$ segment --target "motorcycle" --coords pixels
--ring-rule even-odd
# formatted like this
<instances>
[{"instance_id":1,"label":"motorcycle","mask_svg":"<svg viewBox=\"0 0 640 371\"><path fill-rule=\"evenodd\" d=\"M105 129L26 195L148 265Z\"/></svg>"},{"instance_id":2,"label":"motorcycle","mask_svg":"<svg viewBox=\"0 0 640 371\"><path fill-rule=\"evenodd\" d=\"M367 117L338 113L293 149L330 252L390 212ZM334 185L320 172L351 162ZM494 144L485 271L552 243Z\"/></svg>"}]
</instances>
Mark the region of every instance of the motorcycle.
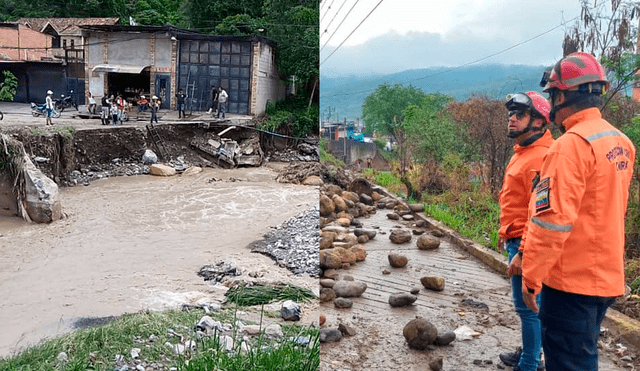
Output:
<instances>
[{"instance_id":1,"label":"motorcycle","mask_svg":"<svg viewBox=\"0 0 640 371\"><path fill-rule=\"evenodd\" d=\"M65 95L61 95L61 99L58 99L54 100L55 107L59 112L63 112L65 108L74 107L78 112L78 107L76 102L72 99L73 90L71 90L70 95L66 96Z\"/></svg>"},{"instance_id":2,"label":"motorcycle","mask_svg":"<svg viewBox=\"0 0 640 371\"><path fill-rule=\"evenodd\" d=\"M31 112L34 118L35 117L42 116L46 116L47 112L46 107L46 103L44 104L39 105L35 103L31 102ZM54 108L52 117L55 118L59 118L61 114L58 110Z\"/></svg>"}]
</instances>

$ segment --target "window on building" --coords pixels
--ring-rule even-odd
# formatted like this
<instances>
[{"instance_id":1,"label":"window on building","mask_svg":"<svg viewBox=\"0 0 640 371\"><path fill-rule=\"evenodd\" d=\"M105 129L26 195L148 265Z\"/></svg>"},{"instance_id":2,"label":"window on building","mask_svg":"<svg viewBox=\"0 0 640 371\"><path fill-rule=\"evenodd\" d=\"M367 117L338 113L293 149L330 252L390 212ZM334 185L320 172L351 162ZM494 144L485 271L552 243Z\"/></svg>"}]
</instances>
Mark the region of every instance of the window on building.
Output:
<instances>
[{"instance_id":1,"label":"window on building","mask_svg":"<svg viewBox=\"0 0 640 371\"><path fill-rule=\"evenodd\" d=\"M64 39L62 41L63 44L62 45L63 49L66 49L67 47L67 41L68 40Z\"/></svg>"},{"instance_id":2,"label":"window on building","mask_svg":"<svg viewBox=\"0 0 640 371\"><path fill-rule=\"evenodd\" d=\"M70 42L70 48L73 49L74 49L74 41L76 40L71 39Z\"/></svg>"}]
</instances>

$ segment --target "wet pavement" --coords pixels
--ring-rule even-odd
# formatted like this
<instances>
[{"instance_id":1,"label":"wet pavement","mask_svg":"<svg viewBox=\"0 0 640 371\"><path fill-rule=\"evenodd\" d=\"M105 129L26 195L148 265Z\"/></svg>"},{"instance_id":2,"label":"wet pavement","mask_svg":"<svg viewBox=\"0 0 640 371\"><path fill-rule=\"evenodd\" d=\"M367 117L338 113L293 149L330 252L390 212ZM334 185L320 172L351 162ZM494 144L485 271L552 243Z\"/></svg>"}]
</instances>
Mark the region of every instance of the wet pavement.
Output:
<instances>
[{"instance_id":1,"label":"wet pavement","mask_svg":"<svg viewBox=\"0 0 640 371\"><path fill-rule=\"evenodd\" d=\"M413 223L392 221L386 218L387 210L379 210L375 215L361 219L364 228L379 228L376 237L364 245L367 251L366 259L347 270L339 270L340 274L347 274L367 284L368 288L360 298L353 298L353 307L349 309L336 309L331 302L321 304L319 311L327 316L327 324L323 327L337 327L339 323L346 323L356 330L356 336L342 338L341 342L321 344L321 371L336 370L428 370L430 362L440 357L444 359L444 370L475 370L496 369L500 363L498 353L512 351L521 344L520 321L512 306L509 280L493 271L462 249L442 239L439 249L427 251L418 250L416 246L417 236L413 236L412 241L403 245L392 244L389 240L390 229L402 225L409 229ZM409 349L402 333L403 326L418 315L434 324L440 333L454 330L462 326L467 326L481 334L470 340L456 340L450 346L435 347L431 350L421 351ZM388 303L389 295L399 292L408 292L415 287L420 288L417 301L409 307L392 308ZM425 289L420 282L422 276L440 276L445 278L445 290L438 292ZM397 252L408 257L408 264L403 268L391 268L387 257L390 252ZM607 354L600 354L600 371L623 370L613 363ZM487 308L464 305L463 300L487 304ZM382 274L383 270L391 271L388 275Z\"/></svg>"},{"instance_id":2,"label":"wet pavement","mask_svg":"<svg viewBox=\"0 0 640 371\"><path fill-rule=\"evenodd\" d=\"M98 180L86 187L60 188L65 219L49 224L29 224L16 217L0 217L0 317L2 327L0 338L0 356L5 356L28 345L72 330L72 326L77 318L116 316L145 309L179 308L182 303L193 303L200 299L221 300L227 288L206 283L196 272L204 265L226 261L243 270L243 278L248 278L250 272L261 282L282 281L317 290L317 280L307 276L300 277L279 266L269 257L251 252L247 246L287 219L318 204L318 188L274 182L277 173L266 167L229 170L209 168L194 176L157 177L145 175ZM317 313L304 314L302 323L317 322Z\"/></svg>"}]
</instances>

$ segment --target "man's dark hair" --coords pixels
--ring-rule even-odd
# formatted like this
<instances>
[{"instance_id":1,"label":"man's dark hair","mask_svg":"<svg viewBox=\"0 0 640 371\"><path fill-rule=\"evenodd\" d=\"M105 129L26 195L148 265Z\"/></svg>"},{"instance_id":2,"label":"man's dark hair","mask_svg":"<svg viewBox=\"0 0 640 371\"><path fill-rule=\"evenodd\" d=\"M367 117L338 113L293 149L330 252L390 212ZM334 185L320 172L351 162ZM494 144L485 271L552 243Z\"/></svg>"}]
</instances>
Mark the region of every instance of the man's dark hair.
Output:
<instances>
[{"instance_id":1,"label":"man's dark hair","mask_svg":"<svg viewBox=\"0 0 640 371\"><path fill-rule=\"evenodd\" d=\"M567 100L576 100L576 103L571 105L578 111L590 108L595 107L600 109L602 105L602 100L601 95L592 93L572 91L565 92Z\"/></svg>"}]
</instances>

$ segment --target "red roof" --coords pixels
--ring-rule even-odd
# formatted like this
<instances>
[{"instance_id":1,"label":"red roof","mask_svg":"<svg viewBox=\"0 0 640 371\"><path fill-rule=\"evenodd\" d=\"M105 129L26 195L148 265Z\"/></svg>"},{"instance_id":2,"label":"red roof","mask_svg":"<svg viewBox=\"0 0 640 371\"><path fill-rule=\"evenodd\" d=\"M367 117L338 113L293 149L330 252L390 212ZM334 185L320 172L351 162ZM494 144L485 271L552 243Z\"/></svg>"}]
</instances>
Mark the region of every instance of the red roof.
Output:
<instances>
[{"instance_id":1,"label":"red roof","mask_svg":"<svg viewBox=\"0 0 640 371\"><path fill-rule=\"evenodd\" d=\"M42 32L49 23L58 33L71 26L100 25L117 25L120 19L116 17L94 18L58 18L36 17L19 18L15 23L26 25L32 29L37 31Z\"/></svg>"}]
</instances>

